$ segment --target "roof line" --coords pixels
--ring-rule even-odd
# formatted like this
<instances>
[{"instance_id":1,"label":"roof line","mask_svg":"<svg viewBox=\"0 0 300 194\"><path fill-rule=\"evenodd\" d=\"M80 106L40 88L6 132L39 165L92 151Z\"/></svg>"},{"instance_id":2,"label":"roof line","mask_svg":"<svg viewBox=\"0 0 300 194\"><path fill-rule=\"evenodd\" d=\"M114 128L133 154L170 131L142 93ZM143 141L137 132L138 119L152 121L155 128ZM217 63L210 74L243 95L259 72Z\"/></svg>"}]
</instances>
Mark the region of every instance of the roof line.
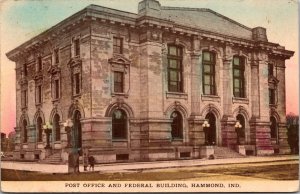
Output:
<instances>
[{"instance_id":1,"label":"roof line","mask_svg":"<svg viewBox=\"0 0 300 194\"><path fill-rule=\"evenodd\" d=\"M248 30L252 30L252 28L246 26L240 23L225 16L212 10L208 8L194 8L180 7L176 7L162 6L161 9L166 10L174 10L191 11L203 11L210 12L229 21L234 23Z\"/></svg>"}]
</instances>

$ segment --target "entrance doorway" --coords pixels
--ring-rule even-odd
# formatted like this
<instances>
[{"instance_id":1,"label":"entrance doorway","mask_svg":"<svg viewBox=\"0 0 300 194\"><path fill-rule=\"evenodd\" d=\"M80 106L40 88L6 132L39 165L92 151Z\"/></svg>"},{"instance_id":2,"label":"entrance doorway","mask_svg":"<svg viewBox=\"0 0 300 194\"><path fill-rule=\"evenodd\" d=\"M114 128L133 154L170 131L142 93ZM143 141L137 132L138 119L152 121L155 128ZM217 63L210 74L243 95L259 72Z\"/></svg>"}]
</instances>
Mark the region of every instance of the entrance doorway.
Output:
<instances>
[{"instance_id":1,"label":"entrance doorway","mask_svg":"<svg viewBox=\"0 0 300 194\"><path fill-rule=\"evenodd\" d=\"M82 147L82 130L80 121L81 117L81 115L79 111L77 109L74 114L73 123L74 123L73 127L74 125L73 132L73 142L74 148L81 149Z\"/></svg>"},{"instance_id":2,"label":"entrance doorway","mask_svg":"<svg viewBox=\"0 0 300 194\"><path fill-rule=\"evenodd\" d=\"M245 119L243 115L239 114L236 116L236 120L240 123L240 126L235 128L237 135L237 144L240 145L244 145L245 143Z\"/></svg>"},{"instance_id":3,"label":"entrance doorway","mask_svg":"<svg viewBox=\"0 0 300 194\"><path fill-rule=\"evenodd\" d=\"M273 142L276 144L278 144L278 135L277 122L275 117L273 116L271 116L270 119L270 124L271 122L270 129L272 143Z\"/></svg>"},{"instance_id":4,"label":"entrance doorway","mask_svg":"<svg viewBox=\"0 0 300 194\"><path fill-rule=\"evenodd\" d=\"M205 141L206 145L216 145L216 118L214 114L212 113L208 113L205 118L208 122L210 126L205 128L204 127L205 137Z\"/></svg>"}]
</instances>

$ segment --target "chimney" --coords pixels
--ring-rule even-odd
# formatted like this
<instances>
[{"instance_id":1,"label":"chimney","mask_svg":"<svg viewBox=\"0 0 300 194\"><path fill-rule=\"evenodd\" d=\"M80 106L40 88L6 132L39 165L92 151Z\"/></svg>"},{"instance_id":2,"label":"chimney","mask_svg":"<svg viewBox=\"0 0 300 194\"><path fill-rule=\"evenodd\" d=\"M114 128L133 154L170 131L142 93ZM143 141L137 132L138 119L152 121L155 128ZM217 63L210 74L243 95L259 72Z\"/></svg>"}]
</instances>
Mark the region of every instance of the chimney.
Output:
<instances>
[{"instance_id":1,"label":"chimney","mask_svg":"<svg viewBox=\"0 0 300 194\"><path fill-rule=\"evenodd\" d=\"M138 10L138 15L142 15L149 16L158 17L160 14L161 6L159 2L160 1L152 0L144 0L140 2L139 1Z\"/></svg>"},{"instance_id":2,"label":"chimney","mask_svg":"<svg viewBox=\"0 0 300 194\"><path fill-rule=\"evenodd\" d=\"M266 29L262 27L257 27L252 29L252 34L253 40L258 41L268 42L266 31Z\"/></svg>"}]
</instances>

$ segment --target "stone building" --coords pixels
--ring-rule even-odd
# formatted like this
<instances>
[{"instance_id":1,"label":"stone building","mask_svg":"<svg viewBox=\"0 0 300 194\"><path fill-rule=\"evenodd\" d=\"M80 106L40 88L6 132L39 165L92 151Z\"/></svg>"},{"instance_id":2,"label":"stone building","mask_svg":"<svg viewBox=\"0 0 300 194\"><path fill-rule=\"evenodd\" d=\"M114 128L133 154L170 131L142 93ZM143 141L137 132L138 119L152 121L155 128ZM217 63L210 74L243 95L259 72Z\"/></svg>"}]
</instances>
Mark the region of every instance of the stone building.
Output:
<instances>
[{"instance_id":1,"label":"stone building","mask_svg":"<svg viewBox=\"0 0 300 194\"><path fill-rule=\"evenodd\" d=\"M282 46L268 41L265 27L250 28L209 9L170 7L161 6L157 0L144 0L139 3L137 14L112 9L95 5L89 6L7 53L8 58L16 63L17 117L15 159L42 160L57 158L65 162L72 147L94 155L97 162L166 160L188 158L200 158L214 153L214 149L230 150L242 154L265 155L290 153L287 141L285 94L285 60L293 56L294 52L287 50Z\"/></svg>"}]
</instances>

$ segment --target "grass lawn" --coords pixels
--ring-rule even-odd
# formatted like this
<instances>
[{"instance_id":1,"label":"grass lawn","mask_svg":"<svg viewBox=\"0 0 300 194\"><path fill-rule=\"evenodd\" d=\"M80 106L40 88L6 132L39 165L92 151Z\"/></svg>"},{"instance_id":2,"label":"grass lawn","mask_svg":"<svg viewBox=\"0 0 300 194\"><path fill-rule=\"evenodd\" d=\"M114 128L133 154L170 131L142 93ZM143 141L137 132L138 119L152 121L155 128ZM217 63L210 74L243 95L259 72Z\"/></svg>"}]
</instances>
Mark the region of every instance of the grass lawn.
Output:
<instances>
[{"instance_id":1,"label":"grass lawn","mask_svg":"<svg viewBox=\"0 0 300 194\"><path fill-rule=\"evenodd\" d=\"M76 181L93 181L97 180L108 181L152 181L175 180L207 180L211 179L216 180L228 180L228 178L238 180L249 178L260 180L266 179L271 180L298 180L298 164L292 163L288 164L276 163L272 165L268 164L252 165L254 164L238 165L231 164L223 165L191 167L178 168L162 169L139 171L132 171L116 173L92 172L76 174L50 174L34 172L3 169L1 169L1 180L4 181L65 181L69 180Z\"/></svg>"}]
</instances>

